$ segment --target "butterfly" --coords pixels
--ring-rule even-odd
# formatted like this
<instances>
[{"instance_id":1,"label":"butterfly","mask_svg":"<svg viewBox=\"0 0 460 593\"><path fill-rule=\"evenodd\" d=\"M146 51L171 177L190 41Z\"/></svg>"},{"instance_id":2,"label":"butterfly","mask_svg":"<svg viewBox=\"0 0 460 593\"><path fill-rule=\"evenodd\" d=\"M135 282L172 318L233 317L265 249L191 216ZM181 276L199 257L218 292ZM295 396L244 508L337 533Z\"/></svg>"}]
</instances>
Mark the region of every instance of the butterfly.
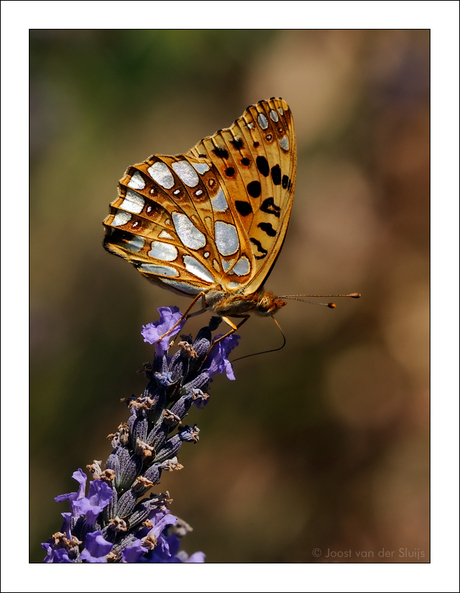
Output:
<instances>
[{"instance_id":1,"label":"butterfly","mask_svg":"<svg viewBox=\"0 0 460 593\"><path fill-rule=\"evenodd\" d=\"M202 298L202 311L209 310L222 317L234 331L246 321L252 312L270 317L287 303L266 290L264 286L281 251L286 235L292 208L296 175L296 143L292 112L282 98L271 98L252 105L230 126L204 138L186 153L175 155L152 155L144 162L129 167L118 185L118 196L110 205L110 213L103 222L106 232L103 245L108 251L129 261L148 280L174 292L194 298L192 305ZM228 317L242 318L237 327Z\"/></svg>"}]
</instances>

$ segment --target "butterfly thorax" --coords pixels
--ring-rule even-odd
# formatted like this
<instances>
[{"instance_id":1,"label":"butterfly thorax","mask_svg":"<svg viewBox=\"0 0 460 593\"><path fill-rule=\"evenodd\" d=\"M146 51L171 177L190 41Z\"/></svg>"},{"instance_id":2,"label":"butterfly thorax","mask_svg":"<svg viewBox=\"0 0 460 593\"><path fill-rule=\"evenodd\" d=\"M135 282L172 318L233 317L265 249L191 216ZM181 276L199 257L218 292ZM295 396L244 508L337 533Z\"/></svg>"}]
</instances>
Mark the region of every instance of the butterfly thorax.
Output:
<instances>
[{"instance_id":1,"label":"butterfly thorax","mask_svg":"<svg viewBox=\"0 0 460 593\"><path fill-rule=\"evenodd\" d=\"M205 297L207 307L219 315L230 316L245 316L253 312L263 316L275 314L277 310L286 305L286 303L271 293L266 291L262 288L256 292L248 295L237 293L229 293L219 290L210 290Z\"/></svg>"}]
</instances>

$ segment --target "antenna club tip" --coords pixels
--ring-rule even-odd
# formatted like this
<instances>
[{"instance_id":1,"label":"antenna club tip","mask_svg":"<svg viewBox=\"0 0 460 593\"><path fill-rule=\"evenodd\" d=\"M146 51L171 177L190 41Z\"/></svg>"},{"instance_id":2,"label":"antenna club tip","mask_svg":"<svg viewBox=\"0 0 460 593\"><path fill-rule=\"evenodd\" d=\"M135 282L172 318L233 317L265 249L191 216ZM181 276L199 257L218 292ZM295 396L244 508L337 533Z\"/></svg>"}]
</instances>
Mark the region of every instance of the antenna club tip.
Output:
<instances>
[{"instance_id":1,"label":"antenna club tip","mask_svg":"<svg viewBox=\"0 0 460 593\"><path fill-rule=\"evenodd\" d=\"M332 303L328 303L327 306L332 309L336 308L336 304L331 302Z\"/></svg>"},{"instance_id":2,"label":"antenna club tip","mask_svg":"<svg viewBox=\"0 0 460 593\"><path fill-rule=\"evenodd\" d=\"M349 297L354 298L359 298L361 297L361 293L355 292L357 293L352 293L348 295Z\"/></svg>"}]
</instances>

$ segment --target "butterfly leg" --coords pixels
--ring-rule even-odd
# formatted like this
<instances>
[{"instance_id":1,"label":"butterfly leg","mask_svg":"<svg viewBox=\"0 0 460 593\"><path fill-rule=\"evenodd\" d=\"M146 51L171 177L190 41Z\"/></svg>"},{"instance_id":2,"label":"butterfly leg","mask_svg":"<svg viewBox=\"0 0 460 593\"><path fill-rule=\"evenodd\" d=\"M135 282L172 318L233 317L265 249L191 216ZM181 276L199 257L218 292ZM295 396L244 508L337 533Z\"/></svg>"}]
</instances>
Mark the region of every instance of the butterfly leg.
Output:
<instances>
[{"instance_id":1,"label":"butterfly leg","mask_svg":"<svg viewBox=\"0 0 460 593\"><path fill-rule=\"evenodd\" d=\"M188 318L194 317L203 313L207 310L207 307L205 298L205 294L204 292L197 295L198 297L202 296L202 308L195 312L188 315ZM193 306L193 302L192 305L186 310L188 311ZM195 297L194 301L195 303L197 299Z\"/></svg>"},{"instance_id":2,"label":"butterfly leg","mask_svg":"<svg viewBox=\"0 0 460 593\"><path fill-rule=\"evenodd\" d=\"M227 317L226 316L222 316L222 318L232 329L228 332L214 341L213 346L222 340L231 335L236 331L248 320L250 316L246 315L247 316L244 316L242 320L236 325Z\"/></svg>"}]
</instances>

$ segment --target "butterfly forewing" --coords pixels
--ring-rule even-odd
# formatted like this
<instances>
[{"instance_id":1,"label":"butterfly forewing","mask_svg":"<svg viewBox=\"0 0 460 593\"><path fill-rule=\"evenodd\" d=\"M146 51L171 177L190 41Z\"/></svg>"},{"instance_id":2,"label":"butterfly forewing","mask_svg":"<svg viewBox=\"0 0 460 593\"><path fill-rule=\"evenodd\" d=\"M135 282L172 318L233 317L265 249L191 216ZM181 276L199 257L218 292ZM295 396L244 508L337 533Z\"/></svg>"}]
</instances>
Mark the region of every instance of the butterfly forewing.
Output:
<instances>
[{"instance_id":1,"label":"butterfly forewing","mask_svg":"<svg viewBox=\"0 0 460 593\"><path fill-rule=\"evenodd\" d=\"M271 99L252 106L230 127L203 139L186 154L173 156L153 155L147 161L129 168L119 184L119 196L111 205L111 212L104 222L107 230L104 245L109 251L130 261L148 279L178 292L193 295L213 288L228 293L252 294L264 283L280 251L288 225L295 183L296 149L292 117L288 105L282 99Z\"/></svg>"}]
</instances>

